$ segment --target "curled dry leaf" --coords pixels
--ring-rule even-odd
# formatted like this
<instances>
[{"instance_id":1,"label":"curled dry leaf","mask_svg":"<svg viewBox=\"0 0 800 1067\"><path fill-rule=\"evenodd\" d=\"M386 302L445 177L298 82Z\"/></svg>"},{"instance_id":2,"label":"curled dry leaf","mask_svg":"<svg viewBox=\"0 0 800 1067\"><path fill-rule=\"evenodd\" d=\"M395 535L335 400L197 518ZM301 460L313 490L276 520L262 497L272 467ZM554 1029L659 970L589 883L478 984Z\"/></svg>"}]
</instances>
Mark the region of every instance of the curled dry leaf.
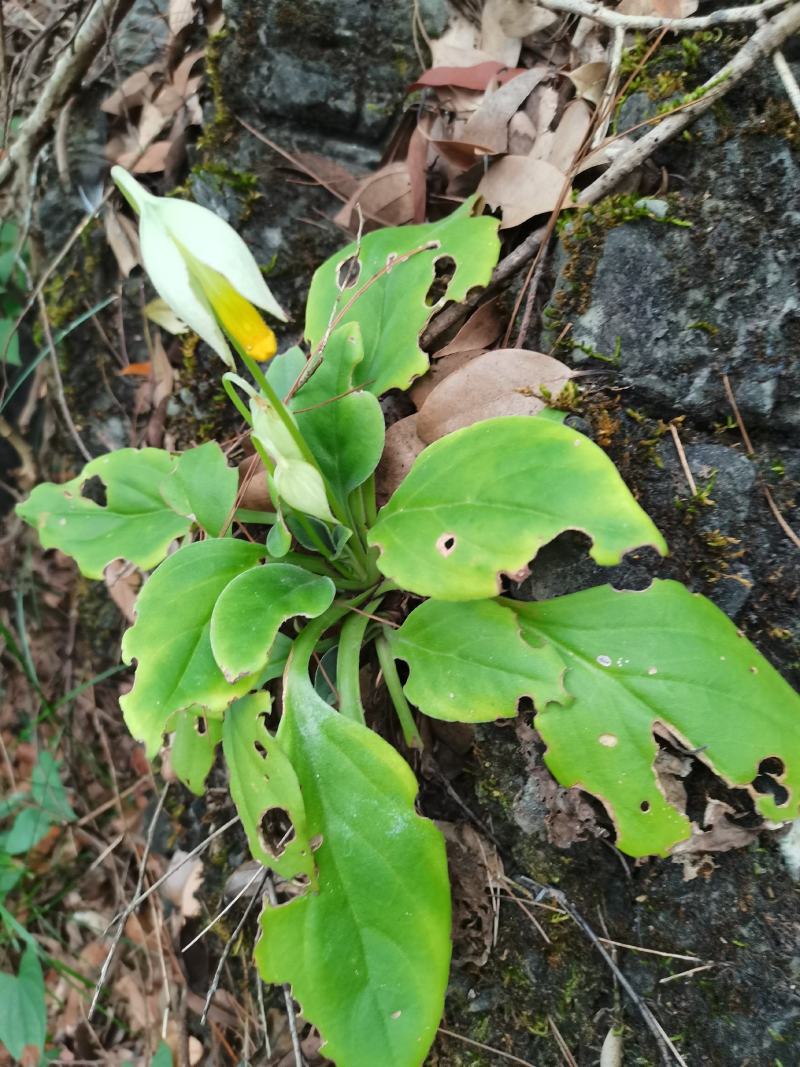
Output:
<instances>
[{"instance_id":1,"label":"curled dry leaf","mask_svg":"<svg viewBox=\"0 0 800 1067\"><path fill-rule=\"evenodd\" d=\"M611 1027L606 1035L601 1049L600 1060L600 1067L623 1067L623 1039L622 1032L615 1027Z\"/></svg>"},{"instance_id":2,"label":"curled dry leaf","mask_svg":"<svg viewBox=\"0 0 800 1067\"><path fill-rule=\"evenodd\" d=\"M179 335L187 333L189 328L175 313L169 305L160 298L155 298L145 305L144 312L147 318L168 332L174 335Z\"/></svg>"},{"instance_id":3,"label":"curled dry leaf","mask_svg":"<svg viewBox=\"0 0 800 1067\"><path fill-rule=\"evenodd\" d=\"M517 156L505 156L492 165L478 186L478 191L492 208L500 208L502 212L501 229L507 229L520 224L537 215L549 213L560 204L569 206L569 190L564 195L565 175L550 163L540 159Z\"/></svg>"},{"instance_id":4,"label":"curled dry leaf","mask_svg":"<svg viewBox=\"0 0 800 1067\"><path fill-rule=\"evenodd\" d=\"M429 394L417 416L416 431L420 439L427 444L458 429L493 417L509 415L534 415L547 406L548 397L556 398L573 375L572 371L561 362L545 354L519 349L500 349L481 354L447 376Z\"/></svg>"},{"instance_id":5,"label":"curled dry leaf","mask_svg":"<svg viewBox=\"0 0 800 1067\"><path fill-rule=\"evenodd\" d=\"M508 126L510 121L536 86L550 73L548 67L539 65L510 80L491 93L487 93L481 106L471 115L462 132L459 141L473 145L478 150L491 154L505 153L508 148Z\"/></svg>"},{"instance_id":6,"label":"curled dry leaf","mask_svg":"<svg viewBox=\"0 0 800 1067\"><path fill-rule=\"evenodd\" d=\"M269 511L273 509L273 505L269 492L266 470L261 459L257 454L253 454L240 462L238 466L239 480L239 489L237 497L237 506L246 509L256 511Z\"/></svg>"},{"instance_id":7,"label":"curled dry leaf","mask_svg":"<svg viewBox=\"0 0 800 1067\"><path fill-rule=\"evenodd\" d=\"M499 21L501 29L510 37L519 38L525 38L541 32L551 26L558 21L558 15L544 8L534 0L504 0L499 6Z\"/></svg>"},{"instance_id":8,"label":"curled dry leaf","mask_svg":"<svg viewBox=\"0 0 800 1067\"><path fill-rule=\"evenodd\" d=\"M512 6L516 6L513 0L485 0L481 21L480 48L495 59L509 67L515 66L519 59L522 43L520 38L506 33L502 25L502 20Z\"/></svg>"},{"instance_id":9,"label":"curled dry leaf","mask_svg":"<svg viewBox=\"0 0 800 1067\"><path fill-rule=\"evenodd\" d=\"M177 849L170 860L165 880L162 884L160 891L163 897L174 905L184 919L193 918L201 914L201 906L195 895L202 886L203 876L203 864L201 859L196 857L185 862L187 853Z\"/></svg>"},{"instance_id":10,"label":"curled dry leaf","mask_svg":"<svg viewBox=\"0 0 800 1067\"><path fill-rule=\"evenodd\" d=\"M569 172L590 130L592 121L592 112L586 101L578 99L571 102L566 108L553 137L553 142L547 161L564 174Z\"/></svg>"},{"instance_id":11,"label":"curled dry leaf","mask_svg":"<svg viewBox=\"0 0 800 1067\"><path fill-rule=\"evenodd\" d=\"M140 263L140 252L138 234L131 220L117 212L113 205L109 203L105 207L103 217L106 239L117 261L121 273L126 279L132 270Z\"/></svg>"},{"instance_id":12,"label":"curled dry leaf","mask_svg":"<svg viewBox=\"0 0 800 1067\"><path fill-rule=\"evenodd\" d=\"M386 502L406 476L416 458L425 446L417 435L416 426L418 415L412 414L394 423L387 429L383 454L376 472L376 492L378 501L381 506Z\"/></svg>"},{"instance_id":13,"label":"curled dry leaf","mask_svg":"<svg viewBox=\"0 0 800 1067\"><path fill-rule=\"evenodd\" d=\"M170 0L168 10L168 25L170 32L173 37L177 36L181 31L190 25L194 18L195 12L195 5L194 0Z\"/></svg>"},{"instance_id":14,"label":"curled dry leaf","mask_svg":"<svg viewBox=\"0 0 800 1067\"><path fill-rule=\"evenodd\" d=\"M459 330L453 339L441 349L431 355L434 360L453 354L487 349L491 343L497 339L502 329L502 324L497 309L497 298L480 306L469 318Z\"/></svg>"},{"instance_id":15,"label":"curled dry leaf","mask_svg":"<svg viewBox=\"0 0 800 1067\"><path fill-rule=\"evenodd\" d=\"M402 161L388 164L362 181L349 200L334 218L335 223L352 232L358 229L357 205L360 205L365 220L376 222L383 226L398 226L412 221L414 212L414 198L411 180L406 162Z\"/></svg>"},{"instance_id":16,"label":"curled dry leaf","mask_svg":"<svg viewBox=\"0 0 800 1067\"><path fill-rule=\"evenodd\" d=\"M493 944L495 927L493 890L505 875L502 862L494 846L479 834L468 824L455 824L439 822L438 826L445 838L453 893L453 932L454 954L459 963L482 967L488 961Z\"/></svg>"},{"instance_id":17,"label":"curled dry leaf","mask_svg":"<svg viewBox=\"0 0 800 1067\"><path fill-rule=\"evenodd\" d=\"M744 847L757 839L762 826L747 827L734 820L736 812L730 805L721 800L711 798L707 802L703 817L703 828L693 827L693 834L689 839L676 845L672 851L674 857L691 853L722 852Z\"/></svg>"},{"instance_id":18,"label":"curled dry leaf","mask_svg":"<svg viewBox=\"0 0 800 1067\"><path fill-rule=\"evenodd\" d=\"M420 378L413 382L409 390L409 395L414 404L419 411L433 390L446 378L482 354L486 349L482 347L471 350L458 351L442 357L433 362L429 371Z\"/></svg>"},{"instance_id":19,"label":"curled dry leaf","mask_svg":"<svg viewBox=\"0 0 800 1067\"><path fill-rule=\"evenodd\" d=\"M599 104L603 94L609 73L609 67L607 63L602 61L597 61L584 64L570 71L565 71L566 75L575 87L576 95L595 105Z\"/></svg>"}]
</instances>

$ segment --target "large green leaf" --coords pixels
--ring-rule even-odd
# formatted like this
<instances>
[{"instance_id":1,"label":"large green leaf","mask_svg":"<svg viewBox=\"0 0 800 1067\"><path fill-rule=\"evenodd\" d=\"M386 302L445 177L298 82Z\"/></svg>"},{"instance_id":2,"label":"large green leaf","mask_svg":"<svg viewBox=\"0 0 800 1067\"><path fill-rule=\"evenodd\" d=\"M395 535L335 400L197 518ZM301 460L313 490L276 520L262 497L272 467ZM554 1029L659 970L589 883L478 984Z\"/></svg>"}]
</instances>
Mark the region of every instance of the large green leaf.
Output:
<instances>
[{"instance_id":1,"label":"large green leaf","mask_svg":"<svg viewBox=\"0 0 800 1067\"><path fill-rule=\"evenodd\" d=\"M14 1060L21 1061L24 1049L28 1046L33 1046L41 1051L45 1043L46 1025L45 987L40 963L34 948L29 944L22 955L18 976L0 972L0 1044L4 1045Z\"/></svg>"},{"instance_id":2,"label":"large green leaf","mask_svg":"<svg viewBox=\"0 0 800 1067\"><path fill-rule=\"evenodd\" d=\"M500 591L501 575L521 572L542 546L567 529L582 530L593 539L590 555L603 566L617 563L628 550L649 543L665 554L665 540L634 499L606 454L586 437L565 426L544 419L515 416L488 420L455 432L432 444L418 456L409 474L380 513L369 540L383 551L377 562L381 572L412 592L445 600L469 600L495 596Z\"/></svg>"},{"instance_id":3,"label":"large green leaf","mask_svg":"<svg viewBox=\"0 0 800 1067\"><path fill-rule=\"evenodd\" d=\"M360 325L356 322L349 322L333 332L325 350L324 358L318 369L296 395L292 405L296 412L297 424L332 490L341 501L346 501L350 493L367 479L377 466L383 450L385 431L383 414L376 396L363 390L353 392L353 381L364 354Z\"/></svg>"},{"instance_id":4,"label":"large green leaf","mask_svg":"<svg viewBox=\"0 0 800 1067\"><path fill-rule=\"evenodd\" d=\"M342 1067L415 1067L423 1062L441 1017L450 955L450 911L446 861L442 838L432 824L419 817L413 808L417 785L408 766L388 744L366 728L334 712L315 692L307 676L307 658L289 662L285 685L285 709L278 736L295 769L303 791L310 836L322 835L316 854L319 888L282 906L266 908L262 918L263 934L256 948L256 959L265 981L290 983L306 1017L315 1023L326 1040L323 1051Z\"/></svg>"},{"instance_id":5,"label":"large green leaf","mask_svg":"<svg viewBox=\"0 0 800 1067\"><path fill-rule=\"evenodd\" d=\"M238 475L236 469L229 467L221 448L216 442L210 441L202 445L186 451L177 457L174 472L161 483L161 496L179 514L190 516L211 536L219 537L231 519L238 488Z\"/></svg>"},{"instance_id":6,"label":"large green leaf","mask_svg":"<svg viewBox=\"0 0 800 1067\"><path fill-rule=\"evenodd\" d=\"M313 348L319 344L334 318L372 278L376 278L336 324L359 322L363 333L364 359L355 369L354 382L378 395L392 388L405 388L428 368L428 358L419 346L419 336L430 318L448 301L460 301L472 287L487 285L499 254L498 219L472 216L475 201L473 197L449 216L436 223L377 230L364 236L358 245L352 243L329 259L315 272L309 292L306 317L306 337ZM438 299L427 302L428 293L435 278L437 262L451 258L456 265L451 279ZM393 260L425 246L430 241L437 245L385 270ZM351 270L348 288L340 289L353 259L359 266Z\"/></svg>"},{"instance_id":7,"label":"large green leaf","mask_svg":"<svg viewBox=\"0 0 800 1067\"><path fill-rule=\"evenodd\" d=\"M503 602L517 613L526 640L551 642L568 664L565 684L575 702L567 708L552 705L536 714L536 726L547 746L545 759L554 776L565 786L578 785L602 800L618 828L617 846L633 856L664 852L690 834L689 820L666 800L653 769L657 748L652 729L661 724L731 785L749 789L762 816L782 822L800 815L800 698L713 603L672 581L656 581L644 592L622 592L603 586L541 603ZM764 760L778 760L785 770L777 776L778 796L755 792L752 785Z\"/></svg>"},{"instance_id":8,"label":"large green leaf","mask_svg":"<svg viewBox=\"0 0 800 1067\"><path fill-rule=\"evenodd\" d=\"M263 691L237 700L226 713L223 725L223 749L230 776L230 789L254 858L286 878L305 876L315 884L315 863L308 832L303 792L293 767L282 747L266 727L265 719L270 710L271 699L267 692Z\"/></svg>"},{"instance_id":9,"label":"large green leaf","mask_svg":"<svg viewBox=\"0 0 800 1067\"><path fill-rule=\"evenodd\" d=\"M298 566L279 563L270 563L241 574L224 589L212 610L210 635L212 651L218 665L227 679L232 682L243 676L260 671L267 662L271 648L280 626L293 616L315 617L323 613L331 604L335 595L335 586L330 578L313 574Z\"/></svg>"},{"instance_id":10,"label":"large green leaf","mask_svg":"<svg viewBox=\"0 0 800 1067\"><path fill-rule=\"evenodd\" d=\"M564 662L551 646L545 645L533 654L530 644L524 640L514 612L492 600L456 603L428 600L413 611L398 630L392 632L390 642L393 654L409 663L410 673L404 689L410 701L428 716L452 721L479 722L515 715L520 698L529 696L539 708L553 701L567 703L569 699L563 686Z\"/></svg>"},{"instance_id":11,"label":"large green leaf","mask_svg":"<svg viewBox=\"0 0 800 1067\"><path fill-rule=\"evenodd\" d=\"M147 570L162 561L172 540L186 534L192 525L191 519L174 511L161 496L159 485L175 470L176 460L165 451L147 448L142 450L122 449L97 458L86 465L78 477L63 484L45 483L36 487L27 500L17 506L17 514L37 529L43 548L57 548L74 558L85 576L100 579L107 564L118 558L127 560ZM84 484L96 475L106 486L106 505L100 505L80 494Z\"/></svg>"},{"instance_id":12,"label":"large green leaf","mask_svg":"<svg viewBox=\"0 0 800 1067\"><path fill-rule=\"evenodd\" d=\"M164 731L170 729L174 712L197 704L207 712L220 712L235 698L251 689L252 678L246 677L232 684L227 681L214 660L210 638L210 621L216 601L229 582L258 563L265 553L264 547L233 539L213 539L193 543L184 547L166 560L145 583L136 603L136 623L123 635L122 655L125 662L138 661L133 689L120 700L128 727L135 738L144 742L151 757L158 751Z\"/></svg>"},{"instance_id":13,"label":"large green leaf","mask_svg":"<svg viewBox=\"0 0 800 1067\"><path fill-rule=\"evenodd\" d=\"M216 747L222 737L222 722L218 719L208 717L200 708L188 708L177 712L174 722L174 733L170 749L170 761L173 772L195 795L202 795L206 779L214 762Z\"/></svg>"}]
</instances>

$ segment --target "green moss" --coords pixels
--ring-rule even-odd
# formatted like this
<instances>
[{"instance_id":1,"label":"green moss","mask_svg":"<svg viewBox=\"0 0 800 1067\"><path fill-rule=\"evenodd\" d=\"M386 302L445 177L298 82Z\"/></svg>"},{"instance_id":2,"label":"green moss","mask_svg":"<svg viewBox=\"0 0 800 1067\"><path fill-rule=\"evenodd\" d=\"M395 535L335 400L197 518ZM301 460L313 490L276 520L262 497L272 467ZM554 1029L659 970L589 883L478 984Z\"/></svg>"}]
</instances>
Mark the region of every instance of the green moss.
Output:
<instances>
[{"instance_id":1,"label":"green moss","mask_svg":"<svg viewBox=\"0 0 800 1067\"><path fill-rule=\"evenodd\" d=\"M197 148L205 158L211 157L222 148L233 132L234 120L223 94L223 80L220 69L220 62L224 43L228 36L226 29L210 37L206 45L205 66L205 74L206 84L210 92L212 105L211 119L205 121L203 132L197 142Z\"/></svg>"}]
</instances>

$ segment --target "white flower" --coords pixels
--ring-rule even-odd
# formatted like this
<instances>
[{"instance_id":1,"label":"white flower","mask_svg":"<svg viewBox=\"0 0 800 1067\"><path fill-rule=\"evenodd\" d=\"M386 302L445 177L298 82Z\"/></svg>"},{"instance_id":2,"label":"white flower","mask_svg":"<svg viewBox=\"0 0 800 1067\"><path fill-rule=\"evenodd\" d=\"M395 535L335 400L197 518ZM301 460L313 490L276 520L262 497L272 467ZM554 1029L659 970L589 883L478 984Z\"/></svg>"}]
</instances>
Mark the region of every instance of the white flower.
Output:
<instances>
[{"instance_id":1,"label":"white flower","mask_svg":"<svg viewBox=\"0 0 800 1067\"><path fill-rule=\"evenodd\" d=\"M277 348L274 334L252 305L261 308L282 321L286 321L286 315L273 297L247 245L230 226L208 209L184 200L154 196L120 166L111 169L112 178L140 218L140 240L143 265L159 295L230 367L235 364L221 327L255 360L271 359Z\"/></svg>"},{"instance_id":2,"label":"white flower","mask_svg":"<svg viewBox=\"0 0 800 1067\"><path fill-rule=\"evenodd\" d=\"M274 483L278 495L288 504L297 510L327 522L336 522L330 509L323 479L319 471L305 459L301 450L281 418L264 397L253 396L250 401L253 437L257 439L275 462Z\"/></svg>"}]
</instances>

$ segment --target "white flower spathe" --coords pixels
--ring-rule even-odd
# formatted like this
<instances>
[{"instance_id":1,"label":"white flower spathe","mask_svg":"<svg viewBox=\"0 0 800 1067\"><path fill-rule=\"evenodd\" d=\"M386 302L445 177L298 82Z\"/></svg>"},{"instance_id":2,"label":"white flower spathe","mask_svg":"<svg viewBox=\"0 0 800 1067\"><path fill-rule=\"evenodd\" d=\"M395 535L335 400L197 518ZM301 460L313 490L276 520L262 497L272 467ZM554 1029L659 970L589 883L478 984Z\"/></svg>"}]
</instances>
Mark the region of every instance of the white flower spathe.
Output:
<instances>
[{"instance_id":1,"label":"white flower spathe","mask_svg":"<svg viewBox=\"0 0 800 1067\"><path fill-rule=\"evenodd\" d=\"M233 228L209 210L191 202L154 196L120 166L111 169L112 178L140 218L140 240L143 265L160 297L230 366L234 366L233 357L220 325L221 320L236 337L236 321L241 320L244 328L251 326L253 316L260 322L257 312L248 317L245 301L260 308L282 321L288 318L271 293L250 250Z\"/></svg>"}]
</instances>

